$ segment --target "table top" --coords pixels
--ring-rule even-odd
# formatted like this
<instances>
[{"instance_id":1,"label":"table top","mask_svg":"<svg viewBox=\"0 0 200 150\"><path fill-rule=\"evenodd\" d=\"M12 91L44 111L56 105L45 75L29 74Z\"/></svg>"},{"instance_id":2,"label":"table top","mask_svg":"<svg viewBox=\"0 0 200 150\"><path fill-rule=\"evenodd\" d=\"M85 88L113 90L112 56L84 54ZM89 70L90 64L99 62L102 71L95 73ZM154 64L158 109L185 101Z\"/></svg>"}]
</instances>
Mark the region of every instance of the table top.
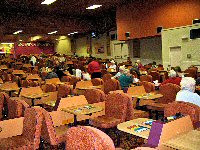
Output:
<instances>
[{"instance_id":1,"label":"table top","mask_svg":"<svg viewBox=\"0 0 200 150\"><path fill-rule=\"evenodd\" d=\"M19 90L19 89L18 85L14 82L9 83L11 82L5 82L7 83L3 83L0 87L1 90L4 91L15 91Z\"/></svg>"},{"instance_id":2,"label":"table top","mask_svg":"<svg viewBox=\"0 0 200 150\"><path fill-rule=\"evenodd\" d=\"M0 68L2 70L7 70L9 68L5 65L1 65Z\"/></svg>"},{"instance_id":3,"label":"table top","mask_svg":"<svg viewBox=\"0 0 200 150\"><path fill-rule=\"evenodd\" d=\"M137 95L132 95L132 97L136 97L142 99L157 99L163 97L163 95L161 94L149 93L145 93L147 94Z\"/></svg>"},{"instance_id":4,"label":"table top","mask_svg":"<svg viewBox=\"0 0 200 150\"><path fill-rule=\"evenodd\" d=\"M23 64L23 67L28 68L35 67L30 64Z\"/></svg>"},{"instance_id":5,"label":"table top","mask_svg":"<svg viewBox=\"0 0 200 150\"><path fill-rule=\"evenodd\" d=\"M26 79L31 80L40 80L41 79L38 74L34 74L32 75L28 75Z\"/></svg>"},{"instance_id":6,"label":"table top","mask_svg":"<svg viewBox=\"0 0 200 150\"><path fill-rule=\"evenodd\" d=\"M1 133L2 129L0 126L0 131Z\"/></svg>"},{"instance_id":7,"label":"table top","mask_svg":"<svg viewBox=\"0 0 200 150\"><path fill-rule=\"evenodd\" d=\"M88 105L84 105L73 107L67 108L63 108L60 110L67 112L71 114L78 115L87 115L98 112L102 111L104 109L101 107L95 106L91 104L86 104Z\"/></svg>"},{"instance_id":8,"label":"table top","mask_svg":"<svg viewBox=\"0 0 200 150\"><path fill-rule=\"evenodd\" d=\"M138 118L136 119L135 119L121 123L117 125L117 129L124 132L134 135L135 135L142 138L147 139L148 139L148 138L150 131L151 126L149 125L145 125L144 122L152 120L148 118ZM147 127L147 130L139 132L135 131L131 129L130 130L130 126L134 126L132 125L137 125L145 127Z\"/></svg>"},{"instance_id":9,"label":"table top","mask_svg":"<svg viewBox=\"0 0 200 150\"><path fill-rule=\"evenodd\" d=\"M25 74L23 70L13 70L12 74L23 75Z\"/></svg>"},{"instance_id":10,"label":"table top","mask_svg":"<svg viewBox=\"0 0 200 150\"><path fill-rule=\"evenodd\" d=\"M47 93L28 93L26 94L25 94L20 95L26 98L35 99L49 96L49 94Z\"/></svg>"},{"instance_id":11,"label":"table top","mask_svg":"<svg viewBox=\"0 0 200 150\"><path fill-rule=\"evenodd\" d=\"M103 87L100 85L98 86L94 86L82 87L77 87L77 89L82 90L95 89L101 89Z\"/></svg>"},{"instance_id":12,"label":"table top","mask_svg":"<svg viewBox=\"0 0 200 150\"><path fill-rule=\"evenodd\" d=\"M165 146L176 149L185 150L199 150L200 148L200 131L196 130L193 130L184 134L182 134L162 144Z\"/></svg>"}]
</instances>

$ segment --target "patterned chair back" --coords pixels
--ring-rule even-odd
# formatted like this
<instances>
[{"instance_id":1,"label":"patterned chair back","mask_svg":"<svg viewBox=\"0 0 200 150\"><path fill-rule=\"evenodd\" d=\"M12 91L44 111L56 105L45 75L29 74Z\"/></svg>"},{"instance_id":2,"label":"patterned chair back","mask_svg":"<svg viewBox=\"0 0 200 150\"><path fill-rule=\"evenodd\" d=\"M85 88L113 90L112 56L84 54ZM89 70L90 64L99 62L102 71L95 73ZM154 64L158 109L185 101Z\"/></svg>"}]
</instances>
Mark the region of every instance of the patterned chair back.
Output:
<instances>
[{"instance_id":1,"label":"patterned chair back","mask_svg":"<svg viewBox=\"0 0 200 150\"><path fill-rule=\"evenodd\" d=\"M120 84L118 80L114 79L109 79L105 81L104 84L104 90L105 94L107 94L111 91L119 90L120 88Z\"/></svg>"},{"instance_id":2,"label":"patterned chair back","mask_svg":"<svg viewBox=\"0 0 200 150\"><path fill-rule=\"evenodd\" d=\"M111 150L115 150L115 147L113 142L111 138L103 132L93 127L85 126L81 126L77 127L73 127L68 130L66 137L66 149L75 150ZM75 137L77 138L74 138Z\"/></svg>"},{"instance_id":3,"label":"patterned chair back","mask_svg":"<svg viewBox=\"0 0 200 150\"><path fill-rule=\"evenodd\" d=\"M140 81L143 82L141 81L153 82L153 79L151 75L144 75L140 76Z\"/></svg>"},{"instance_id":4,"label":"patterned chair back","mask_svg":"<svg viewBox=\"0 0 200 150\"><path fill-rule=\"evenodd\" d=\"M111 79L112 75L109 73L105 74L104 74L102 78L104 82L105 82L110 79Z\"/></svg>"},{"instance_id":5,"label":"patterned chair back","mask_svg":"<svg viewBox=\"0 0 200 150\"><path fill-rule=\"evenodd\" d=\"M93 78L91 81L94 86L103 85L104 83L104 81L100 78Z\"/></svg>"},{"instance_id":6,"label":"patterned chair back","mask_svg":"<svg viewBox=\"0 0 200 150\"><path fill-rule=\"evenodd\" d=\"M45 84L44 87L43 91L46 93L49 92L55 92L57 90L56 85L52 84Z\"/></svg>"},{"instance_id":7,"label":"patterned chair back","mask_svg":"<svg viewBox=\"0 0 200 150\"><path fill-rule=\"evenodd\" d=\"M161 103L167 104L171 102L175 101L176 97L176 95L180 90L181 89L180 86L176 85L177 84L168 83L167 84L163 84L165 85L160 86L159 93L163 95L163 97L159 98L158 102L159 101Z\"/></svg>"},{"instance_id":8,"label":"patterned chair back","mask_svg":"<svg viewBox=\"0 0 200 150\"><path fill-rule=\"evenodd\" d=\"M145 81L142 81L141 84L142 85L144 86L146 93L149 93L155 91L155 85L153 83Z\"/></svg>"},{"instance_id":9,"label":"patterned chair back","mask_svg":"<svg viewBox=\"0 0 200 150\"><path fill-rule=\"evenodd\" d=\"M85 90L83 94L86 98L89 104L101 102L105 101L106 96L104 92L102 90L96 89L87 89L89 90Z\"/></svg>"}]
</instances>

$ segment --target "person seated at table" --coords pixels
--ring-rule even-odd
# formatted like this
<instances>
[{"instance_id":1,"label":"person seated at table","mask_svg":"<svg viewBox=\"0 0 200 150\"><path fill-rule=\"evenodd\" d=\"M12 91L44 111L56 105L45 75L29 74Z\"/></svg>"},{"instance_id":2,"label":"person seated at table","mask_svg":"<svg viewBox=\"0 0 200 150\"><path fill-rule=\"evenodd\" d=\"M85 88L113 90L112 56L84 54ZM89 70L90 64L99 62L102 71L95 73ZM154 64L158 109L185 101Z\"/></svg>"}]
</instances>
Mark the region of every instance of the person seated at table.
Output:
<instances>
[{"instance_id":1,"label":"person seated at table","mask_svg":"<svg viewBox=\"0 0 200 150\"><path fill-rule=\"evenodd\" d=\"M157 68L158 68L158 67L155 61L153 61L152 65L152 69Z\"/></svg>"},{"instance_id":2,"label":"person seated at table","mask_svg":"<svg viewBox=\"0 0 200 150\"><path fill-rule=\"evenodd\" d=\"M113 60L110 61L111 65L108 67L115 70L113 71L116 71L116 68L115 61Z\"/></svg>"},{"instance_id":3,"label":"person seated at table","mask_svg":"<svg viewBox=\"0 0 200 150\"><path fill-rule=\"evenodd\" d=\"M134 65L131 69L130 67L130 72L131 74L135 71L138 77L139 78L141 74L140 73L139 69L137 65Z\"/></svg>"},{"instance_id":4,"label":"person seated at table","mask_svg":"<svg viewBox=\"0 0 200 150\"><path fill-rule=\"evenodd\" d=\"M196 93L194 93L195 89L196 82L194 78L190 77L186 77L182 78L182 79L180 83L181 87L181 90L177 93L176 97L176 101L180 101L189 102L194 104L200 106L200 96Z\"/></svg>"},{"instance_id":5,"label":"person seated at table","mask_svg":"<svg viewBox=\"0 0 200 150\"><path fill-rule=\"evenodd\" d=\"M46 79L58 78L57 74L54 72L49 72L45 78Z\"/></svg>"},{"instance_id":6,"label":"person seated at table","mask_svg":"<svg viewBox=\"0 0 200 150\"><path fill-rule=\"evenodd\" d=\"M143 69L143 66L140 60L137 60L134 65L136 67L140 70L142 67Z\"/></svg>"},{"instance_id":7,"label":"person seated at table","mask_svg":"<svg viewBox=\"0 0 200 150\"><path fill-rule=\"evenodd\" d=\"M133 79L132 75L131 75L129 70L127 69L125 69L123 74L119 77L119 79L120 85L123 91L125 87L126 88L131 87L129 86L133 83Z\"/></svg>"},{"instance_id":8,"label":"person seated at table","mask_svg":"<svg viewBox=\"0 0 200 150\"><path fill-rule=\"evenodd\" d=\"M119 78L123 73L125 69L125 66L124 65L119 67L119 72L113 77L111 78Z\"/></svg>"},{"instance_id":9,"label":"person seated at table","mask_svg":"<svg viewBox=\"0 0 200 150\"><path fill-rule=\"evenodd\" d=\"M101 78L102 74L101 73L100 65L96 60L96 58L94 58L93 61L91 61L88 65L88 73L91 74L91 79L96 78Z\"/></svg>"},{"instance_id":10,"label":"person seated at table","mask_svg":"<svg viewBox=\"0 0 200 150\"><path fill-rule=\"evenodd\" d=\"M33 54L30 59L30 62L32 62L32 64L34 67L37 60L35 56Z\"/></svg>"},{"instance_id":11,"label":"person seated at table","mask_svg":"<svg viewBox=\"0 0 200 150\"><path fill-rule=\"evenodd\" d=\"M173 70L170 70L169 75L169 79L168 79L161 83L161 85L168 84L166 83L171 83L176 84L180 86L180 83L182 78L181 77L177 77L177 73Z\"/></svg>"}]
</instances>

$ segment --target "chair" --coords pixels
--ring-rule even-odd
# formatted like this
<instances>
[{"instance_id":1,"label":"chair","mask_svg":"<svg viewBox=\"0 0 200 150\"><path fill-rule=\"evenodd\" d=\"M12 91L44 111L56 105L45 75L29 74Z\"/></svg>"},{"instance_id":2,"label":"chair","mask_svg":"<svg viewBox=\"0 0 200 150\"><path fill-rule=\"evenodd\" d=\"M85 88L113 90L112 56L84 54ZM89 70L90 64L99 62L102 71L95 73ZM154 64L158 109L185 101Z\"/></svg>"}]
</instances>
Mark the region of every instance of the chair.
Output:
<instances>
[{"instance_id":1,"label":"chair","mask_svg":"<svg viewBox=\"0 0 200 150\"><path fill-rule=\"evenodd\" d=\"M153 83L146 81L142 81L141 84L142 85L144 86L146 93L149 93L155 91L155 85Z\"/></svg>"},{"instance_id":2,"label":"chair","mask_svg":"<svg viewBox=\"0 0 200 150\"><path fill-rule=\"evenodd\" d=\"M114 79L109 79L104 82L104 87L103 87L105 94L107 94L111 91L119 90L120 88L120 84L118 80Z\"/></svg>"},{"instance_id":3,"label":"chair","mask_svg":"<svg viewBox=\"0 0 200 150\"><path fill-rule=\"evenodd\" d=\"M59 99L69 96L67 95L71 95L69 94L73 91L71 91L71 86L66 84L60 84L62 85L57 85L58 96L58 100Z\"/></svg>"},{"instance_id":4,"label":"chair","mask_svg":"<svg viewBox=\"0 0 200 150\"><path fill-rule=\"evenodd\" d=\"M11 137L3 139L0 140L0 148L1 150L12 149L16 149L20 150L25 149L30 149L34 150L39 149L40 139L42 123L43 119L43 115L40 108L36 108L32 107L33 108L27 108L25 111L23 126L23 131L22 135Z\"/></svg>"},{"instance_id":5,"label":"chair","mask_svg":"<svg viewBox=\"0 0 200 150\"><path fill-rule=\"evenodd\" d=\"M197 69L193 68L189 68L184 71L184 72L189 74L184 76L188 77L193 77L195 80L197 77L198 73Z\"/></svg>"},{"instance_id":6,"label":"chair","mask_svg":"<svg viewBox=\"0 0 200 150\"><path fill-rule=\"evenodd\" d=\"M200 120L199 119L199 108L200 110L199 106L193 104L188 102L177 101L173 101L175 102L169 103L169 104L165 106L164 111L164 117L167 117L175 115L176 113L180 113L184 115L189 115L193 123L193 124L195 128L197 124Z\"/></svg>"},{"instance_id":7,"label":"chair","mask_svg":"<svg viewBox=\"0 0 200 150\"><path fill-rule=\"evenodd\" d=\"M141 81L153 82L153 79L151 75L144 75L140 76L140 81L143 82Z\"/></svg>"},{"instance_id":8,"label":"chair","mask_svg":"<svg viewBox=\"0 0 200 150\"><path fill-rule=\"evenodd\" d=\"M105 74L104 74L102 78L102 79L104 82L110 79L111 79L112 75L109 73Z\"/></svg>"},{"instance_id":9,"label":"chair","mask_svg":"<svg viewBox=\"0 0 200 150\"><path fill-rule=\"evenodd\" d=\"M123 121L128 120L127 117L127 113L130 114L131 114L134 112L130 113L130 110L132 109L128 109L128 104L128 103L133 101L131 99L127 94L123 93L113 93L106 96L105 105L105 114L104 116L100 116L96 118L94 118L90 120L90 124L96 127L102 128L106 129L115 127L120 123L125 122ZM129 105L131 107L134 105Z\"/></svg>"},{"instance_id":10,"label":"chair","mask_svg":"<svg viewBox=\"0 0 200 150\"><path fill-rule=\"evenodd\" d=\"M103 132L95 128L87 126L81 126L77 127L73 127L69 129L68 128L66 139L66 150L104 150L115 150L115 147L113 142L111 138ZM74 138L75 137L77 138Z\"/></svg>"},{"instance_id":11,"label":"chair","mask_svg":"<svg viewBox=\"0 0 200 150\"><path fill-rule=\"evenodd\" d=\"M70 82L71 78L70 76L64 76L61 78L61 82Z\"/></svg>"},{"instance_id":12,"label":"chair","mask_svg":"<svg viewBox=\"0 0 200 150\"><path fill-rule=\"evenodd\" d=\"M43 86L43 90L45 93L50 92L54 92L58 89L56 89L56 85L52 84L46 84Z\"/></svg>"},{"instance_id":13,"label":"chair","mask_svg":"<svg viewBox=\"0 0 200 150\"><path fill-rule=\"evenodd\" d=\"M90 81L92 82L93 86L103 85L104 83L104 81L100 78L94 78Z\"/></svg>"},{"instance_id":14,"label":"chair","mask_svg":"<svg viewBox=\"0 0 200 150\"><path fill-rule=\"evenodd\" d=\"M42 139L46 141L50 144L54 146L59 144L63 142L65 142L66 138L66 133L68 128L64 125L58 127L54 127L53 122L53 121L50 114L44 109L40 108L42 109L42 114L43 112L44 118L42 128L42 133L41 135Z\"/></svg>"},{"instance_id":15,"label":"chair","mask_svg":"<svg viewBox=\"0 0 200 150\"><path fill-rule=\"evenodd\" d=\"M160 81L160 76L159 72L155 71L150 71L149 74L150 76L151 74L152 78L153 81L158 80L159 83Z\"/></svg>"},{"instance_id":16,"label":"chair","mask_svg":"<svg viewBox=\"0 0 200 150\"><path fill-rule=\"evenodd\" d=\"M105 93L101 90L97 89L87 89L89 90L85 90L83 94L86 98L89 104L101 102L105 101L105 97L106 97Z\"/></svg>"}]
</instances>

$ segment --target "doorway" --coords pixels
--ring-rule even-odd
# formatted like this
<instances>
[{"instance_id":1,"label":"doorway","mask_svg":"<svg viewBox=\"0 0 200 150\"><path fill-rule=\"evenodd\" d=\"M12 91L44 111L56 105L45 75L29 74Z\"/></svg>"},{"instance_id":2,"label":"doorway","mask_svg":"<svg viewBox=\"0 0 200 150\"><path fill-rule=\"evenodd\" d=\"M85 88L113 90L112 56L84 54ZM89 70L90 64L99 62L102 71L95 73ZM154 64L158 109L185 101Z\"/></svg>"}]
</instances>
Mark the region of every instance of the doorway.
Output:
<instances>
[{"instance_id":1,"label":"doorway","mask_svg":"<svg viewBox=\"0 0 200 150\"><path fill-rule=\"evenodd\" d=\"M181 46L177 46L175 47L170 47L170 63L171 67L181 66L181 58L182 60L181 55Z\"/></svg>"}]
</instances>

